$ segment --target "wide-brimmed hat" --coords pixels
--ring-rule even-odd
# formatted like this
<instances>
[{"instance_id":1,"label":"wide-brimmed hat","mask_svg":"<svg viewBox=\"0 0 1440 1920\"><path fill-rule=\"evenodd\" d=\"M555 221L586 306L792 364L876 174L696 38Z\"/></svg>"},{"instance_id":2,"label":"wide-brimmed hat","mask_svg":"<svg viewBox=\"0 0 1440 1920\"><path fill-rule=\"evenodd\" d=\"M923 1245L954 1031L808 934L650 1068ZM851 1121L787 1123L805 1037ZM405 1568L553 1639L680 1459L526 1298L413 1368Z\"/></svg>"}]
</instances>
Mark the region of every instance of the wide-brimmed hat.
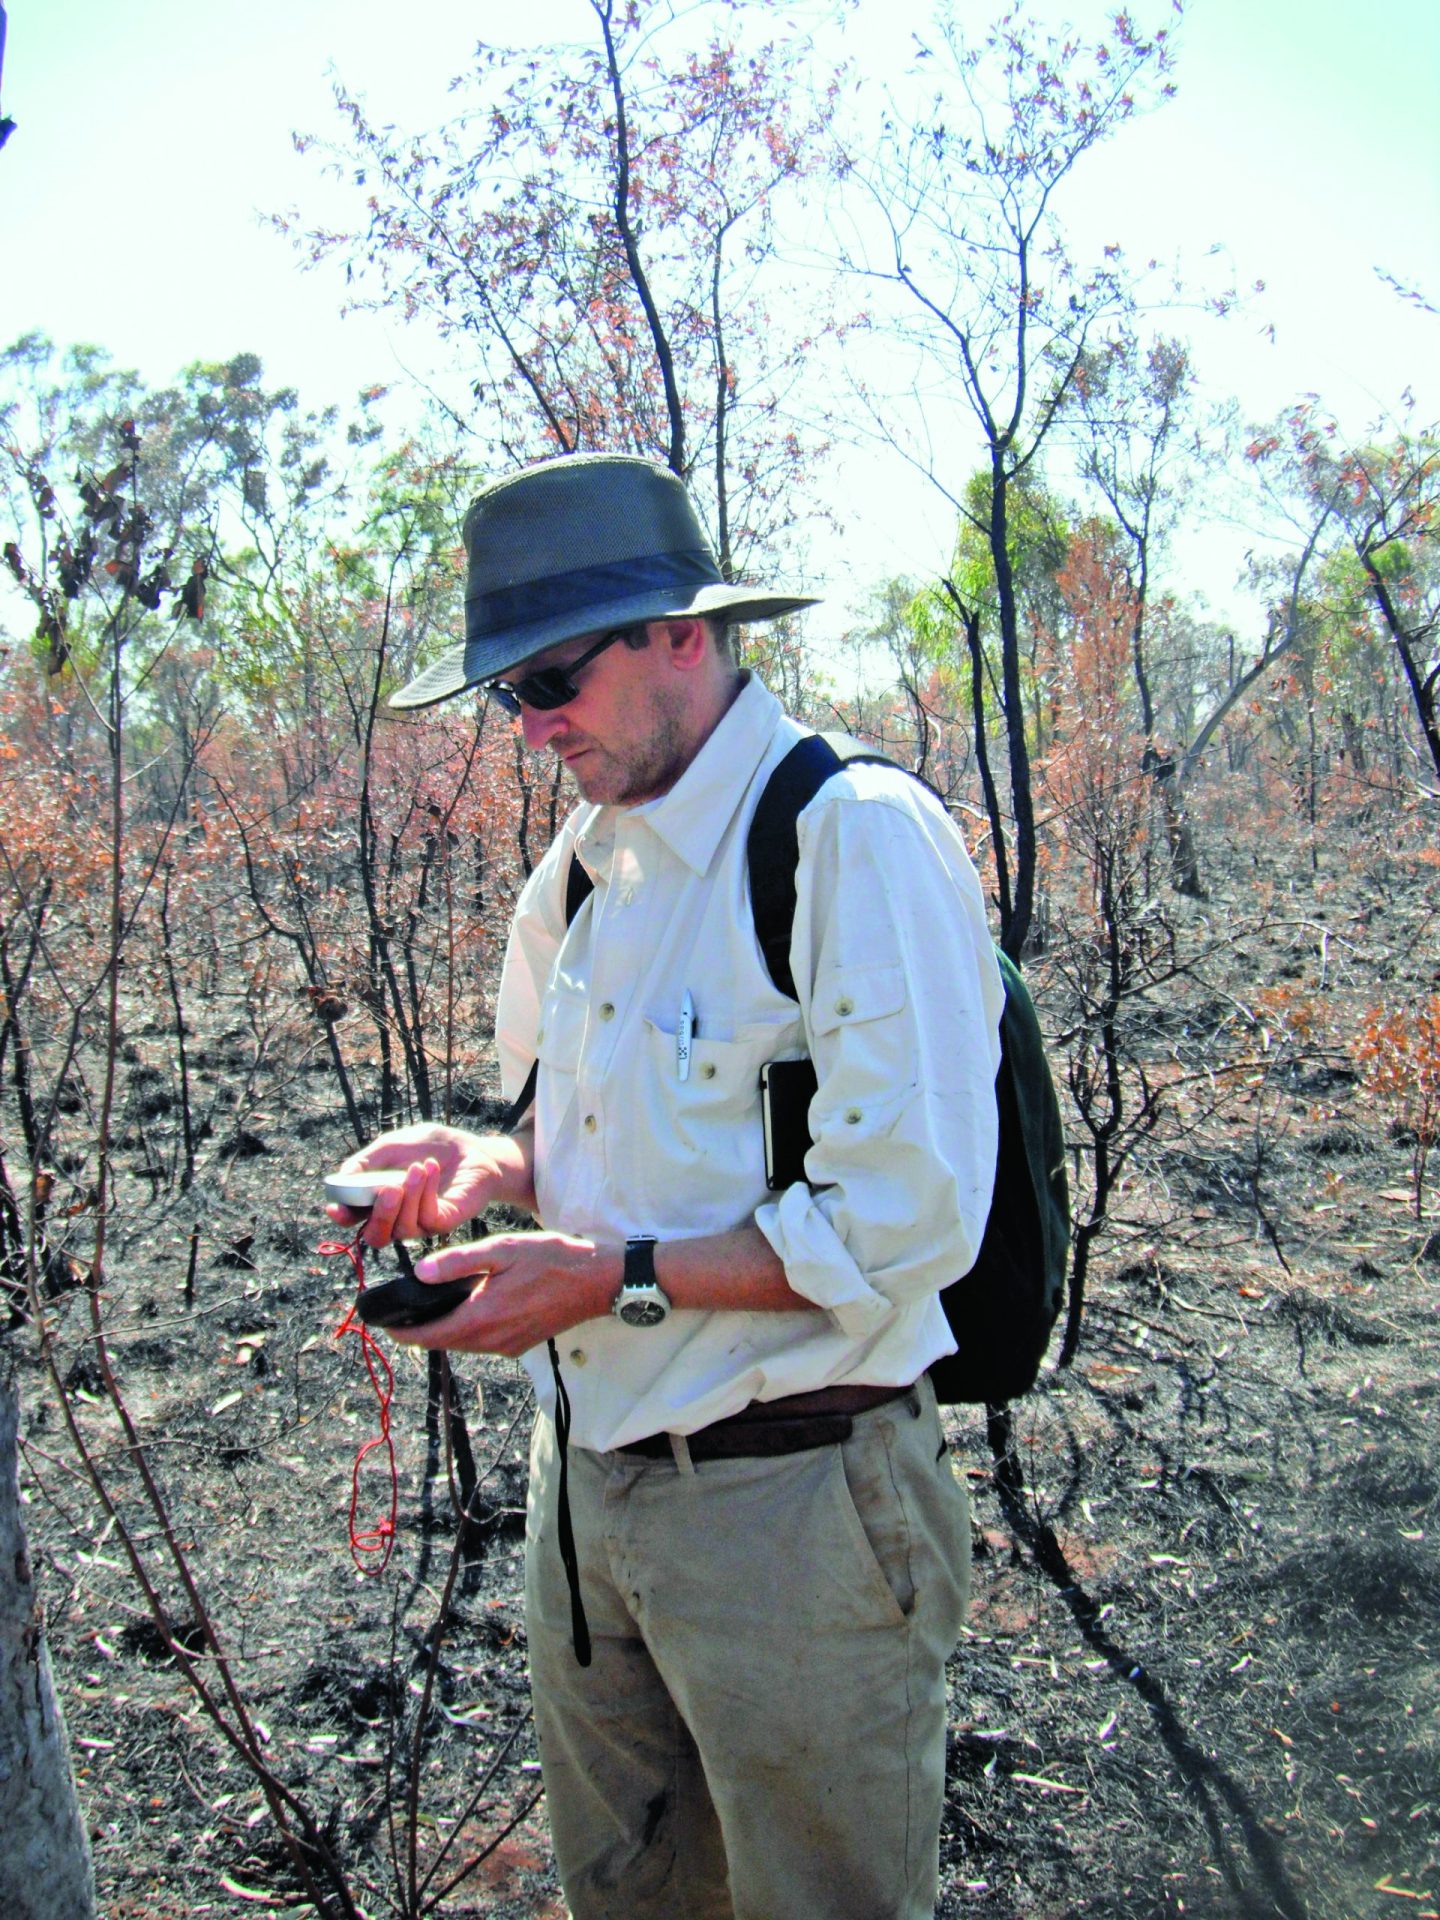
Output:
<instances>
[{"instance_id":1,"label":"wide-brimmed hat","mask_svg":"<svg viewBox=\"0 0 1440 1920\"><path fill-rule=\"evenodd\" d=\"M814 596L771 592L724 581L684 486L671 470L629 455L562 455L490 484L474 500L465 519L464 537L469 559L466 599L466 637L390 699L396 708L425 707L504 673L534 655L565 640L666 617L724 615L729 622L768 620L815 603Z\"/></svg>"}]
</instances>

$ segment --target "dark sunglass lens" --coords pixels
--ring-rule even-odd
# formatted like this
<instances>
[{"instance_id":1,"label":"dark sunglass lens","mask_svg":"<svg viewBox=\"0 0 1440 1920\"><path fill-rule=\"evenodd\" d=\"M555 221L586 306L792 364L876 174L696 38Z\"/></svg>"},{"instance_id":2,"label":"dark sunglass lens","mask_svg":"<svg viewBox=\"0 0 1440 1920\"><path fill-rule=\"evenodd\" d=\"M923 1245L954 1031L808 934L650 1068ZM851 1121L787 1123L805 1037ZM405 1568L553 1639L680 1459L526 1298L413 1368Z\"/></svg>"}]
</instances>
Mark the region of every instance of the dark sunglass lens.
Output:
<instances>
[{"instance_id":1,"label":"dark sunglass lens","mask_svg":"<svg viewBox=\"0 0 1440 1920\"><path fill-rule=\"evenodd\" d=\"M576 699L579 690L572 675L612 644L628 636L630 629L618 629L607 634L566 667L545 667L523 676L513 683L490 682L486 690L508 714L519 716L522 704L538 711L554 710Z\"/></svg>"},{"instance_id":2,"label":"dark sunglass lens","mask_svg":"<svg viewBox=\"0 0 1440 1920\"><path fill-rule=\"evenodd\" d=\"M515 689L521 700L533 709L547 711L566 704L577 696L577 688L565 670L557 668L545 668L525 676L518 681Z\"/></svg>"}]
</instances>

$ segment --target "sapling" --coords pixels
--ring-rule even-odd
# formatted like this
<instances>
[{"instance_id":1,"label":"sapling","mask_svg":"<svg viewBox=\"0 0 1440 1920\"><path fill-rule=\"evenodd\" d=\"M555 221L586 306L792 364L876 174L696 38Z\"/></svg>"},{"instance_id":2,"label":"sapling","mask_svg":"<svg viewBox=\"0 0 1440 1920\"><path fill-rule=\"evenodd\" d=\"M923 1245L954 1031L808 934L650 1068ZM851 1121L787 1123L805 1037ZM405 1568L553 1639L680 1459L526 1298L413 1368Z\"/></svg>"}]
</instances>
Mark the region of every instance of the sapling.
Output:
<instances>
[{"instance_id":1,"label":"sapling","mask_svg":"<svg viewBox=\"0 0 1440 1920\"><path fill-rule=\"evenodd\" d=\"M1434 994L1412 1007L1372 1009L1367 1016L1357 1052L1368 1087L1390 1108L1395 1123L1413 1133L1412 1198L1416 1221L1423 1219L1423 1192L1428 1156L1440 1130L1440 994Z\"/></svg>"}]
</instances>

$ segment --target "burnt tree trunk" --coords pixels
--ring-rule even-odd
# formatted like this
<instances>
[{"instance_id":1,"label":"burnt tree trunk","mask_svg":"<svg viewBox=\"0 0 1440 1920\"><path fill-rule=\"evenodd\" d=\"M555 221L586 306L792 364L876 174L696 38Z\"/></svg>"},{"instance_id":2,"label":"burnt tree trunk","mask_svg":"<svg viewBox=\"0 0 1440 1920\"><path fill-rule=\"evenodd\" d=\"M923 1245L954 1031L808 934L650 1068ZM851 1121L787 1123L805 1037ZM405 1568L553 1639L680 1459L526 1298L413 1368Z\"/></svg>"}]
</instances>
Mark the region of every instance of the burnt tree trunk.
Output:
<instances>
[{"instance_id":1,"label":"burnt tree trunk","mask_svg":"<svg viewBox=\"0 0 1440 1920\"><path fill-rule=\"evenodd\" d=\"M1014 915L1002 815L990 757L985 717L985 677L980 635L980 613L964 604L955 585L947 578L941 583L962 625L971 669L970 684L973 739L986 807L996 867L997 901L1002 927L1009 925Z\"/></svg>"},{"instance_id":2,"label":"burnt tree trunk","mask_svg":"<svg viewBox=\"0 0 1440 1920\"><path fill-rule=\"evenodd\" d=\"M65 1729L54 1690L39 1603L34 1588L18 1496L17 1469L18 1393L12 1385L0 1380L0 1832L5 1836L0 1855L0 1908L9 1920L91 1920L95 1912L94 1886L87 1839L76 1796Z\"/></svg>"},{"instance_id":3,"label":"burnt tree trunk","mask_svg":"<svg viewBox=\"0 0 1440 1920\"><path fill-rule=\"evenodd\" d=\"M996 581L1001 642L1002 685L1014 827L1014 889L1010 915L1002 915L1001 947L1016 964L1021 961L1032 918L1037 860L1037 845L1030 766L1020 672L1019 624L1014 574L1009 545L1007 493L1009 477L1005 449L992 443L992 481L988 537Z\"/></svg>"}]
</instances>

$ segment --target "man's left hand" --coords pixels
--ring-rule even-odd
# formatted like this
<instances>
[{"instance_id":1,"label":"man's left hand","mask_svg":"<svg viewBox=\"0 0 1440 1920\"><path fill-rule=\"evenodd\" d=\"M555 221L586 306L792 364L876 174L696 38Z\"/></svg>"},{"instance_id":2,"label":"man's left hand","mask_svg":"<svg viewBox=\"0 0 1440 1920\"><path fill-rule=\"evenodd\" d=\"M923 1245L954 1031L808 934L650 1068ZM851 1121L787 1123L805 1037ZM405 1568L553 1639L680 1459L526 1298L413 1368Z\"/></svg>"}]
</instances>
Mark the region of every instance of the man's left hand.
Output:
<instances>
[{"instance_id":1,"label":"man's left hand","mask_svg":"<svg viewBox=\"0 0 1440 1920\"><path fill-rule=\"evenodd\" d=\"M399 1342L426 1348L495 1353L515 1357L587 1319L606 1317L623 1278L623 1248L597 1246L592 1242L559 1232L500 1234L428 1255L415 1264L421 1281L451 1281L475 1276L478 1284L470 1299L444 1318L392 1332Z\"/></svg>"}]
</instances>

